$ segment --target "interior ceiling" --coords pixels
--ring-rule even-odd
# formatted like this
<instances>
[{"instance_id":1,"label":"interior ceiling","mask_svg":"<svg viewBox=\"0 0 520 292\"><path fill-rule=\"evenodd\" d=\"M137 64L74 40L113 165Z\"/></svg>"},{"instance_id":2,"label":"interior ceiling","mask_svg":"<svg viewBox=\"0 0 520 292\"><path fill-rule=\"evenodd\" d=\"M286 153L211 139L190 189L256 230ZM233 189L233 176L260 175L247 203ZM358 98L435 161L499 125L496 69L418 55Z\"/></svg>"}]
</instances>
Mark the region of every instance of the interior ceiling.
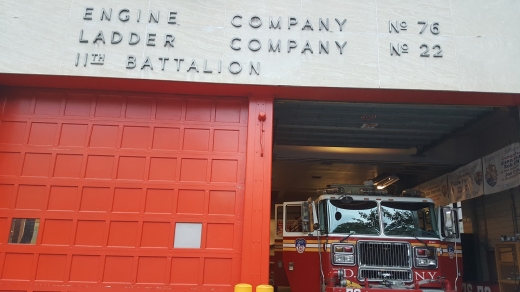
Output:
<instances>
[{"instance_id":1,"label":"interior ceiling","mask_svg":"<svg viewBox=\"0 0 520 292\"><path fill-rule=\"evenodd\" d=\"M440 173L457 165L455 161L444 161L433 159L413 160L425 152L438 146L457 133L468 131L472 126L493 113L494 107L448 106L397 104L375 104L277 100L274 107L274 147L272 188L274 203L280 203L284 201L303 200L310 195L316 194L316 190L333 183L360 184L365 180L386 175L398 174L401 186L406 177L420 174ZM396 185L394 191L398 191Z\"/></svg>"},{"instance_id":2,"label":"interior ceiling","mask_svg":"<svg viewBox=\"0 0 520 292\"><path fill-rule=\"evenodd\" d=\"M393 148L421 148L428 145L455 130L494 110L490 107L450 106L416 105L400 104L371 104L327 102L295 101L276 101L275 108L274 143L278 145L294 145L317 146Z\"/></svg>"}]
</instances>

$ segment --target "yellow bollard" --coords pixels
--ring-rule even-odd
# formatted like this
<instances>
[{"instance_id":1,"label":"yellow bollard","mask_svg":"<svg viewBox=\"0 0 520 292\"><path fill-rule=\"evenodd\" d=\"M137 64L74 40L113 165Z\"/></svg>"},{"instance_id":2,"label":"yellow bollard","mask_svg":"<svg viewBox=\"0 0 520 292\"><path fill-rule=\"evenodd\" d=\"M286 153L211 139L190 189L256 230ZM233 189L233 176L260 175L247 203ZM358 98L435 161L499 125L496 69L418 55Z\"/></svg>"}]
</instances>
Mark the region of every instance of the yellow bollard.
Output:
<instances>
[{"instance_id":1,"label":"yellow bollard","mask_svg":"<svg viewBox=\"0 0 520 292\"><path fill-rule=\"evenodd\" d=\"M256 287L256 292L274 292L274 287L270 285L260 285Z\"/></svg>"},{"instance_id":2,"label":"yellow bollard","mask_svg":"<svg viewBox=\"0 0 520 292\"><path fill-rule=\"evenodd\" d=\"M252 292L252 286L250 284L240 283L235 285L234 292Z\"/></svg>"}]
</instances>

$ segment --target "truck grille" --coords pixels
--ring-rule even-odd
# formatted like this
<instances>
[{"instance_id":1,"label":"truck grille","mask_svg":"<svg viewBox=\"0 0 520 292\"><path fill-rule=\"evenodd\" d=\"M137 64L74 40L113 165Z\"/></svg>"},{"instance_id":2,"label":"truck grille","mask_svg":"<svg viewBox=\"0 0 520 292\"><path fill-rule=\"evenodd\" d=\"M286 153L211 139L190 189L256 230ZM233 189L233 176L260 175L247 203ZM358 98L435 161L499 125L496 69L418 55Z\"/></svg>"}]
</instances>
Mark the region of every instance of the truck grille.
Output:
<instances>
[{"instance_id":1,"label":"truck grille","mask_svg":"<svg viewBox=\"0 0 520 292\"><path fill-rule=\"evenodd\" d=\"M386 279L391 281L395 280L399 280L405 282L412 282L412 270L395 270L373 269L360 269L358 278L360 281L364 281L366 277L370 281L381 281Z\"/></svg>"},{"instance_id":2,"label":"truck grille","mask_svg":"<svg viewBox=\"0 0 520 292\"><path fill-rule=\"evenodd\" d=\"M411 259L410 244L403 242L388 242L366 241L360 241L358 244L359 266L364 267L391 268L411 268Z\"/></svg>"},{"instance_id":3,"label":"truck grille","mask_svg":"<svg viewBox=\"0 0 520 292\"><path fill-rule=\"evenodd\" d=\"M406 242L390 242L368 241L358 241L358 248L359 268L358 279L363 282L365 278L369 281L380 281L384 280L410 282L412 281L412 268L411 251L410 243Z\"/></svg>"}]
</instances>

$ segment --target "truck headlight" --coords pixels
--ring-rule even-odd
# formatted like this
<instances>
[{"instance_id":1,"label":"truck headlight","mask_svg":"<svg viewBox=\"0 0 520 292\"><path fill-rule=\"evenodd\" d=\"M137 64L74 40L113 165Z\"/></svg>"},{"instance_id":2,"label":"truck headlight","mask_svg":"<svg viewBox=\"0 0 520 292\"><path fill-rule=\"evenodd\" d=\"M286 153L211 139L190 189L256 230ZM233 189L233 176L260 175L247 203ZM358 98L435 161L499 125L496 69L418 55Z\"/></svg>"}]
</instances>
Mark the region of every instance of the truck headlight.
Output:
<instances>
[{"instance_id":1,"label":"truck headlight","mask_svg":"<svg viewBox=\"0 0 520 292\"><path fill-rule=\"evenodd\" d=\"M437 268L438 263L436 251L434 247L415 247L414 250L415 262L415 266L419 268Z\"/></svg>"},{"instance_id":2,"label":"truck headlight","mask_svg":"<svg viewBox=\"0 0 520 292\"><path fill-rule=\"evenodd\" d=\"M356 261L354 252L355 250L354 245L350 244L333 244L331 250L332 260L333 264L338 265L354 265Z\"/></svg>"},{"instance_id":3,"label":"truck headlight","mask_svg":"<svg viewBox=\"0 0 520 292\"><path fill-rule=\"evenodd\" d=\"M339 254L335 254L334 257L334 263L341 264L351 264L355 263L354 256L355 255L347 255Z\"/></svg>"}]
</instances>

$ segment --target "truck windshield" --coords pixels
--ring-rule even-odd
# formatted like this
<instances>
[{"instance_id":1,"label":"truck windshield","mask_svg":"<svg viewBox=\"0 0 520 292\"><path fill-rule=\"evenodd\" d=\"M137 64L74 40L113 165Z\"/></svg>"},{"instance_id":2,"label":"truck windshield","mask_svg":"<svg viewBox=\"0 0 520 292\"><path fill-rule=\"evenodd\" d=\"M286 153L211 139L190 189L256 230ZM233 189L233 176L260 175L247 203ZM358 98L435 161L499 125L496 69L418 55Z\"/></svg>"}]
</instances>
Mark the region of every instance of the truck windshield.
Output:
<instances>
[{"instance_id":1,"label":"truck windshield","mask_svg":"<svg viewBox=\"0 0 520 292\"><path fill-rule=\"evenodd\" d=\"M383 201L381 204L382 217L385 235L394 236L437 237L438 239L439 235L435 219L434 210L434 206L432 203L416 202L395 202Z\"/></svg>"},{"instance_id":2,"label":"truck windshield","mask_svg":"<svg viewBox=\"0 0 520 292\"><path fill-rule=\"evenodd\" d=\"M327 210L329 227L328 229L329 233L355 234L374 235L380 234L379 217L377 202L373 201L354 201L350 203L343 203L339 200L329 200L327 203Z\"/></svg>"}]
</instances>

